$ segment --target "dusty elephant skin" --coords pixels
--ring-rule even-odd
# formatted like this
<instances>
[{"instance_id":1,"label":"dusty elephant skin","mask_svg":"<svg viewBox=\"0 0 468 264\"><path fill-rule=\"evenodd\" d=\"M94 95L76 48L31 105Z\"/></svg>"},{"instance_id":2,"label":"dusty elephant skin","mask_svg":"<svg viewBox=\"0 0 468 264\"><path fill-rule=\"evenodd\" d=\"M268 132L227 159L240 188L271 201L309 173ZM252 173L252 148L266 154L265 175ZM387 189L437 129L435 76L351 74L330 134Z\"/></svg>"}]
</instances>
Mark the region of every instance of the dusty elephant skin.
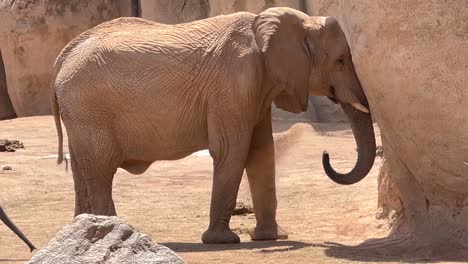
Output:
<instances>
[{"instance_id":1,"label":"dusty elephant skin","mask_svg":"<svg viewBox=\"0 0 468 264\"><path fill-rule=\"evenodd\" d=\"M296 113L307 110L309 94L326 96L341 105L351 121L358 146L358 162L350 174L342 175L336 172L325 162L326 173L335 181L342 184L354 183L363 178L372 166L375 155L375 139L366 98L354 70L348 45L341 29L336 20L324 17L312 17L291 8L270 8L258 15L245 12L211 18L181 25L166 25L137 18L120 18L102 24L80 35L67 45L57 59L54 66L52 107L59 135L59 163L63 161L61 119L67 129L75 189L75 215L90 213L101 215L116 215L112 194L113 173L120 167L134 174L142 174L154 161L180 159L196 151L208 148L214 162L213 184L209 227L202 237L204 243L239 243L239 237L230 230L229 223L236 199L243 171L247 170L257 224L250 236L255 240L267 240L287 238L287 234L276 223L277 202L275 184L274 144L272 135L270 107L273 101L281 109Z\"/></svg>"},{"instance_id":2,"label":"dusty elephant skin","mask_svg":"<svg viewBox=\"0 0 468 264\"><path fill-rule=\"evenodd\" d=\"M180 264L184 263L181 258L168 248L154 243L148 236L137 231L131 226L116 217L99 216L83 214L76 217L73 223L66 226L49 242L47 246L39 251L28 263L33 264L65 263L70 264L100 264L104 263L111 264L176 264Z\"/></svg>"},{"instance_id":3,"label":"dusty elephant skin","mask_svg":"<svg viewBox=\"0 0 468 264\"><path fill-rule=\"evenodd\" d=\"M4 211L2 207L0 205L0 220L17 235L20 239L24 241L29 248L31 252L36 249L35 247L29 240L13 222L12 222Z\"/></svg>"}]
</instances>

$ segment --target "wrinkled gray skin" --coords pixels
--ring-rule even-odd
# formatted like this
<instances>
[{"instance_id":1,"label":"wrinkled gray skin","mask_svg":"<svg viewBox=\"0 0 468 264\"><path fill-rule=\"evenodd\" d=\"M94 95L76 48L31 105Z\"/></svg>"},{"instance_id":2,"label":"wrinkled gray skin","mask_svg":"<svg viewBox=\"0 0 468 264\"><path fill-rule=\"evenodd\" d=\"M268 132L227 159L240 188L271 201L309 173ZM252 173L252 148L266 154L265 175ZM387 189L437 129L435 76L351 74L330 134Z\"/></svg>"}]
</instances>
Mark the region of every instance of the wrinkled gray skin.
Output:
<instances>
[{"instance_id":1,"label":"wrinkled gray skin","mask_svg":"<svg viewBox=\"0 0 468 264\"><path fill-rule=\"evenodd\" d=\"M286 238L287 234L276 223L276 201L274 145L271 123L271 104L295 113L307 110L309 94L328 97L341 105L349 117L358 146L359 159L350 174L342 175L332 169L324 155L325 170L334 181L344 184L354 183L363 178L372 167L375 155L375 139L367 101L354 69L348 44L340 27L334 18L312 17L291 8L270 8L258 15L245 12L211 18L180 25L165 25L137 18L120 18L102 24L83 33L67 45L56 60L52 85L53 95L52 106L59 137L59 164L63 160L61 119L67 129L75 189L75 215L86 213L108 215L116 215L112 194L113 173L120 167L134 174L142 174L154 161L180 159L196 151L208 148L213 159L214 169L209 227L202 237L203 243L239 243L239 237L230 230L229 225L244 168L248 176L257 224L251 233L251 239L258 240Z\"/></svg>"},{"instance_id":2,"label":"wrinkled gray skin","mask_svg":"<svg viewBox=\"0 0 468 264\"><path fill-rule=\"evenodd\" d=\"M8 217L6 213L4 211L0 205L0 220L16 234L19 238L25 242L30 249L31 252L36 249L35 247L29 240L16 226Z\"/></svg>"}]
</instances>

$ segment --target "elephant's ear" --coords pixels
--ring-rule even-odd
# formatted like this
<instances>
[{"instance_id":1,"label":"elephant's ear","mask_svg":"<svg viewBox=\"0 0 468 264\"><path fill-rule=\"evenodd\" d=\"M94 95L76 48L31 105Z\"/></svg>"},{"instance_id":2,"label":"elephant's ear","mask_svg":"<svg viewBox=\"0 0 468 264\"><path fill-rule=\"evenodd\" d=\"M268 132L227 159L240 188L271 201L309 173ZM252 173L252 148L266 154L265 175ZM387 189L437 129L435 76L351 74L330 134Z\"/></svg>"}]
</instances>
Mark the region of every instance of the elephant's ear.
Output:
<instances>
[{"instance_id":1,"label":"elephant's ear","mask_svg":"<svg viewBox=\"0 0 468 264\"><path fill-rule=\"evenodd\" d=\"M303 112L303 110L299 104L297 103L297 99L285 92L283 92L277 96L274 100L275 105L279 108L286 111L294 113L299 113Z\"/></svg>"},{"instance_id":2,"label":"elephant's ear","mask_svg":"<svg viewBox=\"0 0 468 264\"><path fill-rule=\"evenodd\" d=\"M276 88L281 88L284 92L279 95L275 102L277 106L284 110L292 112L300 112L308 102L308 86L311 62L312 64L315 52L309 35L310 30L306 24L309 16L295 9L280 7L282 8L270 8L259 14L254 21L252 27L256 42L264 57L266 76Z\"/></svg>"}]
</instances>

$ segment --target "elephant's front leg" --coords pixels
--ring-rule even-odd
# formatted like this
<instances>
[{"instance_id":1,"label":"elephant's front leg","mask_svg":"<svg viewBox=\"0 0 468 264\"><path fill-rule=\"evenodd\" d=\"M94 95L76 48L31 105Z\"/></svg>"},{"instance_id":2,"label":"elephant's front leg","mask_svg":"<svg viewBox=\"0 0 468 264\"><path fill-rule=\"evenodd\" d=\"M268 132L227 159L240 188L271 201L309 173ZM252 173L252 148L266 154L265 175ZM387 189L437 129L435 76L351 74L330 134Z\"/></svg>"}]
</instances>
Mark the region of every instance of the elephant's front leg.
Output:
<instances>
[{"instance_id":1,"label":"elephant's front leg","mask_svg":"<svg viewBox=\"0 0 468 264\"><path fill-rule=\"evenodd\" d=\"M224 135L217 139L214 144L210 138L210 153L214 161L214 170L211 202L210 215L210 222L208 230L204 232L202 239L203 243L240 243L240 238L230 230L229 223L234 210L237 196L248 152L250 139L250 133L247 135Z\"/></svg>"},{"instance_id":2,"label":"elephant's front leg","mask_svg":"<svg viewBox=\"0 0 468 264\"><path fill-rule=\"evenodd\" d=\"M266 117L258 124L254 130L252 138L246 167L253 203L257 225L250 233L252 240L267 240L286 239L289 235L276 223L276 213L277 205L275 181L275 169L274 146L271 123L271 113L269 110Z\"/></svg>"}]
</instances>

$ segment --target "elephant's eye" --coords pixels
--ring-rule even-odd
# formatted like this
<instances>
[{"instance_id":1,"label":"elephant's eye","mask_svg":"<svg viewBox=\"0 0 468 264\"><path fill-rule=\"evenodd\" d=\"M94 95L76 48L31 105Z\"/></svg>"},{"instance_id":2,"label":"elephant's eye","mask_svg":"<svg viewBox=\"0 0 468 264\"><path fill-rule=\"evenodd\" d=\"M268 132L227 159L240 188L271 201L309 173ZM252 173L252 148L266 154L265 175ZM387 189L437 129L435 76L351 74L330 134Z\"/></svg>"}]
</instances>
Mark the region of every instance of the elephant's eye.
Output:
<instances>
[{"instance_id":1,"label":"elephant's eye","mask_svg":"<svg viewBox=\"0 0 468 264\"><path fill-rule=\"evenodd\" d=\"M340 65L344 65L344 58L340 58L335 62Z\"/></svg>"}]
</instances>

